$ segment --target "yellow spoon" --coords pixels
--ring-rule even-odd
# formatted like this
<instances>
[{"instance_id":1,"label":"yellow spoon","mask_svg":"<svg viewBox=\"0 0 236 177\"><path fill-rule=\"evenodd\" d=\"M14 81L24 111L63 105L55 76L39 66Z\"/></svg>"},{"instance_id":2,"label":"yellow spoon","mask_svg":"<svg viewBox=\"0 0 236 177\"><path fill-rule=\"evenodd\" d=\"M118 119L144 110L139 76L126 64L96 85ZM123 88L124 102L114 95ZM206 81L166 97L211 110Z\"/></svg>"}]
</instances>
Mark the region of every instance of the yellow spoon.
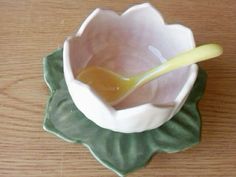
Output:
<instances>
[{"instance_id":1,"label":"yellow spoon","mask_svg":"<svg viewBox=\"0 0 236 177\"><path fill-rule=\"evenodd\" d=\"M206 44L188 51L177 56L167 61L159 66L149 70L145 72L129 78L123 76L106 69L99 67L94 66L85 68L80 72L77 78L81 81L87 84L96 91L99 96L100 96L106 101L112 105L119 103L121 101L127 96L135 89L145 84L162 75L179 68L195 63L213 58L222 55L223 51L222 47L216 44Z\"/></svg>"}]
</instances>

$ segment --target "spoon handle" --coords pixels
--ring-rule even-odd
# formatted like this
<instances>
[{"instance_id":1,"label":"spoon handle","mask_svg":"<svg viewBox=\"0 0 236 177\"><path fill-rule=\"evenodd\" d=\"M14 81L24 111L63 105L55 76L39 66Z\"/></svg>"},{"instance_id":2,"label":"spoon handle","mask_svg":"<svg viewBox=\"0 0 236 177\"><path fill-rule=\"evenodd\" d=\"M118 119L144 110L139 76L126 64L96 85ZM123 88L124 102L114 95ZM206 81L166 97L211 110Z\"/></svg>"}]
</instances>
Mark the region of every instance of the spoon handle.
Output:
<instances>
[{"instance_id":1,"label":"spoon handle","mask_svg":"<svg viewBox=\"0 0 236 177\"><path fill-rule=\"evenodd\" d=\"M137 75L132 78L136 81L136 86L140 86L162 75L179 68L202 61L214 58L221 55L223 52L223 50L221 46L217 44L207 44L195 48L181 54L180 54L164 63L159 66Z\"/></svg>"}]
</instances>

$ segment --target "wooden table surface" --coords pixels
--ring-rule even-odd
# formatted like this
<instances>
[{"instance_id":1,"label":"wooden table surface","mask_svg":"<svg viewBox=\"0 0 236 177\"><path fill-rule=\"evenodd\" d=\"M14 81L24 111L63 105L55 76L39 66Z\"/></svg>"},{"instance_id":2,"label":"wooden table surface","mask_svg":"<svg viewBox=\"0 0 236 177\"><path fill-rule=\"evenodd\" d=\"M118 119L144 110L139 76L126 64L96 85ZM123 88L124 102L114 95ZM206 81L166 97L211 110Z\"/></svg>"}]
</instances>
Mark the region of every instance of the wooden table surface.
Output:
<instances>
[{"instance_id":1,"label":"wooden table surface","mask_svg":"<svg viewBox=\"0 0 236 177\"><path fill-rule=\"evenodd\" d=\"M49 92L43 80L42 65L42 58L62 44L65 38L71 34L92 11L97 7L112 9L120 13L132 5L142 2L142 0L86 0L57 0L53 1L45 0L0 0L0 117L0 177L111 177L116 175L97 162L83 145L67 143L44 131L42 125L45 106ZM199 103L202 116L202 143L184 152L173 154L162 154L154 156L147 166L129 175L131 177L139 176L152 177L170 177L175 176L182 177L209 176L236 177L236 171L236 0L154 0L150 2L162 12L167 22L184 24L193 30L197 44L215 42L222 44L224 48L224 55L218 60L205 62L200 65L208 72L208 81L204 99Z\"/></svg>"}]
</instances>

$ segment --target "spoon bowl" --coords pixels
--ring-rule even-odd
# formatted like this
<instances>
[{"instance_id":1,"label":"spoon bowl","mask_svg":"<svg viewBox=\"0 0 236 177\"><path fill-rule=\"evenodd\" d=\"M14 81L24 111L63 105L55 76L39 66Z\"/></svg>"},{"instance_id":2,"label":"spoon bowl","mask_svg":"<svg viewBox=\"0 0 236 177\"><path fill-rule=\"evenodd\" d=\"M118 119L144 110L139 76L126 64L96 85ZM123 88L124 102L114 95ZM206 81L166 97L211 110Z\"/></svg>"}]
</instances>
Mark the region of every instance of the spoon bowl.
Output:
<instances>
[{"instance_id":1,"label":"spoon bowl","mask_svg":"<svg viewBox=\"0 0 236 177\"><path fill-rule=\"evenodd\" d=\"M119 102L124 99L124 97L128 95L134 88L137 83L132 78L128 78L101 67L95 67L89 67L84 69L79 73L78 78L80 80L87 84L97 92L100 97L104 99L111 104L115 104Z\"/></svg>"}]
</instances>

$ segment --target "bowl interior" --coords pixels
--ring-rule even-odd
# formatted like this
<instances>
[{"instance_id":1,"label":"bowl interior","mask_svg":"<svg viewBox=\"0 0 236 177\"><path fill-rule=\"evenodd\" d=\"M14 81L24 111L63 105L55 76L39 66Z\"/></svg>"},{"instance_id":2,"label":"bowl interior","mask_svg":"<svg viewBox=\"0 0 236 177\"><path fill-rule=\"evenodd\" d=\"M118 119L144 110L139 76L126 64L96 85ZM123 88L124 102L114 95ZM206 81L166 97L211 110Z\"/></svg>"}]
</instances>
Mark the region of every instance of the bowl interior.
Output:
<instances>
[{"instance_id":1,"label":"bowl interior","mask_svg":"<svg viewBox=\"0 0 236 177\"><path fill-rule=\"evenodd\" d=\"M95 18L90 21L81 35L71 41L71 45L70 49L72 70L75 77L81 69L87 66L97 65L111 70L125 76L131 76L157 66L179 53L193 47L191 43L186 42L184 35L189 35L189 30L179 25L171 25L169 26L162 24L164 22L156 22L155 19L144 20L138 20L139 16L133 16L129 14L125 16L120 16L110 11L101 11ZM190 75L190 67L185 67L164 75L137 89L121 102L117 105L113 106L117 109L122 109L132 107L143 104L148 103L159 105L174 104L175 99Z\"/></svg>"}]
</instances>

